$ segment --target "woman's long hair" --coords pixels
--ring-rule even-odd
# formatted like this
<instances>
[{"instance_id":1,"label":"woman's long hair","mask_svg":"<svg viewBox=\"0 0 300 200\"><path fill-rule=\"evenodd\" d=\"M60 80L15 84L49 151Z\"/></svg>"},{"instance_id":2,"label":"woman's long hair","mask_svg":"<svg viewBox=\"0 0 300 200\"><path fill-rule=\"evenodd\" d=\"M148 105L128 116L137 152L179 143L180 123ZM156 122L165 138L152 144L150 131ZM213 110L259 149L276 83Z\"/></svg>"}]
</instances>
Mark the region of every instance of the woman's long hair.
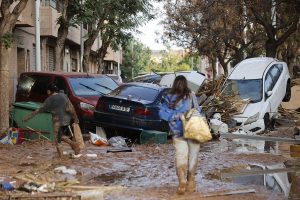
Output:
<instances>
[{"instance_id":1,"label":"woman's long hair","mask_svg":"<svg viewBox=\"0 0 300 200\"><path fill-rule=\"evenodd\" d=\"M182 75L180 75L175 78L175 79L172 87L170 91L170 94L175 95L177 95L176 100L174 104L174 108L176 106L179 101L186 97L190 97L189 96L191 92L192 91L188 88L187 79Z\"/></svg>"}]
</instances>

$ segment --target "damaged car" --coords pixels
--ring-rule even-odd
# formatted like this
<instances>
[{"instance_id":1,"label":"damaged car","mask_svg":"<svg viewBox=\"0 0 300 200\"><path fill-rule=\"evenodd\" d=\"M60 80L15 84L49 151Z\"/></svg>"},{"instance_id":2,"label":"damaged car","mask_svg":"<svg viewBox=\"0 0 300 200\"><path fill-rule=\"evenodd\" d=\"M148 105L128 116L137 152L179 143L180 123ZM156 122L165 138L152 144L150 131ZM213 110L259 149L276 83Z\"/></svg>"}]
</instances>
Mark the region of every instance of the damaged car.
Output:
<instances>
[{"instance_id":1,"label":"damaged car","mask_svg":"<svg viewBox=\"0 0 300 200\"><path fill-rule=\"evenodd\" d=\"M263 131L266 129L273 129L273 120L276 116L278 108L282 101L289 101L291 97L291 82L288 68L286 63L273 58L260 57L258 58L251 58L242 61L236 65L228 77L224 84L222 94L230 97L231 101L242 103L239 109L239 114L234 115L233 118L237 123L236 125L241 127L245 132L249 131L255 134Z\"/></svg>"},{"instance_id":2,"label":"damaged car","mask_svg":"<svg viewBox=\"0 0 300 200\"><path fill-rule=\"evenodd\" d=\"M91 122L96 105L99 97L108 93L118 87L118 85L114 80L109 77L105 75L97 74L93 74L74 72L23 72L20 76L17 87L16 98L16 102L36 102L43 103L48 96L47 91L47 85L50 83L55 83L61 92L65 93L68 97L72 103L74 107L79 118L81 129L85 133L89 130L94 128Z\"/></svg>"}]
</instances>

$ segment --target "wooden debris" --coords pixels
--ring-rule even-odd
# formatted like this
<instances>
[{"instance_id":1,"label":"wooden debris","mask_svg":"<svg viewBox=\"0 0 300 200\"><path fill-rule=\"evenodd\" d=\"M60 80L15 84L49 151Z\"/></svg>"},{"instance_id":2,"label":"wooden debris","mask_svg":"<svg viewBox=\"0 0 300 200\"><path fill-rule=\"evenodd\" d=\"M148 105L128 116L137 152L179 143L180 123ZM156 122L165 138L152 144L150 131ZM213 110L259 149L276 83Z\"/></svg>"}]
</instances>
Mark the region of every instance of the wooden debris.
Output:
<instances>
[{"instance_id":1,"label":"wooden debris","mask_svg":"<svg viewBox=\"0 0 300 200\"><path fill-rule=\"evenodd\" d=\"M255 170L250 170L238 172L230 173L221 173L221 179L232 178L244 176L258 175L269 174L277 173L290 172L296 172L300 171L300 167L293 167L289 168L285 168L273 169Z\"/></svg>"},{"instance_id":2,"label":"wooden debris","mask_svg":"<svg viewBox=\"0 0 300 200\"><path fill-rule=\"evenodd\" d=\"M28 129L39 135L41 137L49 141L50 141L50 139L43 135L42 132L36 130L32 128L27 126L27 130Z\"/></svg>"}]
</instances>

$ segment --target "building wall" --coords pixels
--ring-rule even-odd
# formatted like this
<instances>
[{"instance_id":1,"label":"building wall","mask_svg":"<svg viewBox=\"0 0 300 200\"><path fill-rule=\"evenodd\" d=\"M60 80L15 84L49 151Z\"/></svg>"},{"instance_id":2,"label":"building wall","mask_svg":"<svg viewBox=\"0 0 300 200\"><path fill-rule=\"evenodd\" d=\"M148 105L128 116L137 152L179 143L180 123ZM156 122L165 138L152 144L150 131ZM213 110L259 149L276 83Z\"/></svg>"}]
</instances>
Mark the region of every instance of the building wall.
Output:
<instances>
[{"instance_id":1,"label":"building wall","mask_svg":"<svg viewBox=\"0 0 300 200\"><path fill-rule=\"evenodd\" d=\"M12 54L10 62L10 103L14 102L17 82L20 73L27 71L36 71L35 58L35 47L35 1L29 1L25 9L21 14L15 27L14 34L16 40L12 48ZM53 70L53 61L52 59L57 36L58 25L57 24L57 19L60 15L57 11L52 5L54 1L50 1L52 2L51 6L42 6L47 5L46 1L42 1L42 5L40 8L40 16L41 24L40 22L41 44L41 67L42 71L49 71ZM63 70L68 72L75 71L80 71L80 27L70 27L64 52ZM99 36L94 43L92 49L92 54L89 69L90 73L98 73L97 66L96 51L101 45L101 40ZM112 62L114 67L118 66L114 63L122 62L122 51L118 52L114 52L109 48L108 54L105 58L108 62ZM87 30L83 30L83 37L87 34ZM117 68L113 70L117 72Z\"/></svg>"}]
</instances>

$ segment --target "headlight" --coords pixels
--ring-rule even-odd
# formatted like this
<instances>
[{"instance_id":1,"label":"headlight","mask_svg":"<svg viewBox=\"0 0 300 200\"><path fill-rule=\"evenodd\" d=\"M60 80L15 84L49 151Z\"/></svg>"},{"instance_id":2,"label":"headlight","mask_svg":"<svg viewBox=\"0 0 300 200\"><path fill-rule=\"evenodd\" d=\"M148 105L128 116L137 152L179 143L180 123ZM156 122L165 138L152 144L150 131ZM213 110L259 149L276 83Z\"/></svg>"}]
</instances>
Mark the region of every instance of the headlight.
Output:
<instances>
[{"instance_id":1,"label":"headlight","mask_svg":"<svg viewBox=\"0 0 300 200\"><path fill-rule=\"evenodd\" d=\"M95 109L96 108L92 105L87 103L81 102L80 103L80 107L81 109L94 111Z\"/></svg>"},{"instance_id":2,"label":"headlight","mask_svg":"<svg viewBox=\"0 0 300 200\"><path fill-rule=\"evenodd\" d=\"M244 125L250 124L257 121L259 118L259 112L254 115L248 118L244 123Z\"/></svg>"}]
</instances>

